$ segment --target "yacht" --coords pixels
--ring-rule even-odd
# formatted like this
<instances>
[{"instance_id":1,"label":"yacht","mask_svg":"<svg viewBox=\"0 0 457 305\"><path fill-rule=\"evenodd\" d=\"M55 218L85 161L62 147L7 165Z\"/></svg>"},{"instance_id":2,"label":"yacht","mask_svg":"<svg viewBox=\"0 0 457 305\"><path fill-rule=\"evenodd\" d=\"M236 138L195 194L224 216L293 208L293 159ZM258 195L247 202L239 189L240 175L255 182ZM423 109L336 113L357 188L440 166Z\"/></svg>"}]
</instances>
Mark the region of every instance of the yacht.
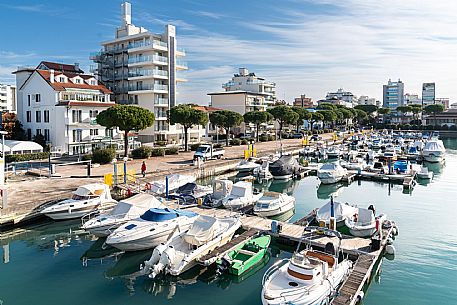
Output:
<instances>
[{"instance_id":1,"label":"yacht","mask_svg":"<svg viewBox=\"0 0 457 305\"><path fill-rule=\"evenodd\" d=\"M140 217L143 213L151 208L166 208L158 199L156 199L153 195L142 193L120 201L111 211L97 215L96 213L90 213L82 217L82 228L92 234L99 237L108 236L116 229L123 224L133 219Z\"/></svg>"},{"instance_id":2,"label":"yacht","mask_svg":"<svg viewBox=\"0 0 457 305\"><path fill-rule=\"evenodd\" d=\"M92 183L94 184L89 184L78 187L73 193L72 197L45 207L39 212L55 220L80 218L86 214L93 212L97 212L104 207L111 207L117 202L112 199L108 185L99 183Z\"/></svg>"},{"instance_id":3,"label":"yacht","mask_svg":"<svg viewBox=\"0 0 457 305\"><path fill-rule=\"evenodd\" d=\"M422 154L425 161L432 162L441 162L444 160L445 156L445 149L444 145L442 141L437 139L433 139L428 141L423 149L423 153Z\"/></svg>"},{"instance_id":4,"label":"yacht","mask_svg":"<svg viewBox=\"0 0 457 305\"><path fill-rule=\"evenodd\" d=\"M168 208L163 209L153 208L147 211L137 219L132 220L121 226L108 236L106 243L107 244L124 251L135 251L153 248L163 242L165 242L173 236L188 230L197 217L196 213L184 210L175 210Z\"/></svg>"},{"instance_id":5,"label":"yacht","mask_svg":"<svg viewBox=\"0 0 457 305\"><path fill-rule=\"evenodd\" d=\"M239 209L248 205L256 203L262 196L262 193L254 193L253 186L252 182L242 181L237 181L232 187L230 194L226 197L222 199L222 203L224 207L228 209L235 210Z\"/></svg>"},{"instance_id":6,"label":"yacht","mask_svg":"<svg viewBox=\"0 0 457 305\"><path fill-rule=\"evenodd\" d=\"M254 207L254 214L263 217L272 217L280 215L289 212L295 208L295 198L286 194L275 192L265 192L261 198L257 202Z\"/></svg>"},{"instance_id":7,"label":"yacht","mask_svg":"<svg viewBox=\"0 0 457 305\"><path fill-rule=\"evenodd\" d=\"M420 171L417 172L417 177L420 179L428 180L433 178L434 174L433 171L427 170L429 169L425 166L422 166L420 170Z\"/></svg>"},{"instance_id":8,"label":"yacht","mask_svg":"<svg viewBox=\"0 0 457 305\"><path fill-rule=\"evenodd\" d=\"M209 253L217 247L224 245L231 240L237 229L241 227L241 222L238 216L236 217L218 218L200 215L189 230L181 233L169 239L155 248L150 259L146 261L144 268L150 273L149 277L153 278L162 273L176 276L188 270L197 264L197 259Z\"/></svg>"},{"instance_id":9,"label":"yacht","mask_svg":"<svg viewBox=\"0 0 457 305\"><path fill-rule=\"evenodd\" d=\"M323 184L329 184L336 183L342 180L343 177L347 175L347 170L342 167L339 164L335 163L325 163L318 169L317 174L318 177Z\"/></svg>"},{"instance_id":10,"label":"yacht","mask_svg":"<svg viewBox=\"0 0 457 305\"><path fill-rule=\"evenodd\" d=\"M263 289L261 294L262 304L291 304L304 305L329 304L336 293L339 287L349 275L352 268L352 262L346 258L339 262L338 260L340 249L342 236L339 232L323 228L309 227L306 229L311 231L307 237L309 241L318 234L337 238L339 243L335 246L332 242L327 243L324 252L313 250L309 243L304 250L300 250L303 239L290 259L284 259L279 261L267 270L263 277L262 284Z\"/></svg>"}]
</instances>

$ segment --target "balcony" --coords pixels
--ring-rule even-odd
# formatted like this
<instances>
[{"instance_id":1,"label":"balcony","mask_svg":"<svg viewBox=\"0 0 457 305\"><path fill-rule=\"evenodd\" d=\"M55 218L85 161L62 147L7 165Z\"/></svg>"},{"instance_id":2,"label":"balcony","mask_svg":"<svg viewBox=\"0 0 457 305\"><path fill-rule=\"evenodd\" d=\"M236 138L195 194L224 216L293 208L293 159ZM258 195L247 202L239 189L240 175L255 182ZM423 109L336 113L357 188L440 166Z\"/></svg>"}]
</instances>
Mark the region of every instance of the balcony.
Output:
<instances>
[{"instance_id":1,"label":"balcony","mask_svg":"<svg viewBox=\"0 0 457 305\"><path fill-rule=\"evenodd\" d=\"M235 82L231 81L228 82L223 84L222 83L222 88L227 88L233 86L235 86Z\"/></svg>"},{"instance_id":2,"label":"balcony","mask_svg":"<svg viewBox=\"0 0 457 305\"><path fill-rule=\"evenodd\" d=\"M182 69L188 69L188 66L186 62L180 60L176 60L176 65L177 69L178 67Z\"/></svg>"},{"instance_id":3,"label":"balcony","mask_svg":"<svg viewBox=\"0 0 457 305\"><path fill-rule=\"evenodd\" d=\"M161 106L167 106L168 108L168 99L162 98L158 98L154 99L154 105Z\"/></svg>"},{"instance_id":4,"label":"balcony","mask_svg":"<svg viewBox=\"0 0 457 305\"><path fill-rule=\"evenodd\" d=\"M129 71L128 77L143 77L147 76L158 77L168 77L168 72L164 70L151 69L147 69L143 70Z\"/></svg>"},{"instance_id":5,"label":"balcony","mask_svg":"<svg viewBox=\"0 0 457 305\"><path fill-rule=\"evenodd\" d=\"M131 57L128 59L128 63L129 65L134 64L156 63L161 64L168 64L168 58L163 56L155 55L151 55L153 56L147 56Z\"/></svg>"},{"instance_id":6,"label":"balcony","mask_svg":"<svg viewBox=\"0 0 457 305\"><path fill-rule=\"evenodd\" d=\"M273 82L269 82L262 80L248 80L247 79L246 84L251 85L249 84L262 85L271 86L273 87L277 85Z\"/></svg>"},{"instance_id":7,"label":"balcony","mask_svg":"<svg viewBox=\"0 0 457 305\"><path fill-rule=\"evenodd\" d=\"M150 40L145 40L147 41L141 41L130 43L129 42L128 48L129 50L133 49L140 48L148 47L152 45L152 48L156 49L163 50L168 48L168 44L165 42L163 42L158 40L154 40L153 39L152 44Z\"/></svg>"},{"instance_id":8,"label":"balcony","mask_svg":"<svg viewBox=\"0 0 457 305\"><path fill-rule=\"evenodd\" d=\"M158 84L145 84L139 85L135 84L131 84L130 86L129 84L129 91L161 91L168 92L168 85Z\"/></svg>"},{"instance_id":9,"label":"balcony","mask_svg":"<svg viewBox=\"0 0 457 305\"><path fill-rule=\"evenodd\" d=\"M181 48L177 48L176 51L176 55L181 56L186 56L186 52L185 50Z\"/></svg>"},{"instance_id":10,"label":"balcony","mask_svg":"<svg viewBox=\"0 0 457 305\"><path fill-rule=\"evenodd\" d=\"M167 120L167 113L163 111L164 112L160 112L161 111L153 113L155 114L155 119L158 120Z\"/></svg>"}]
</instances>

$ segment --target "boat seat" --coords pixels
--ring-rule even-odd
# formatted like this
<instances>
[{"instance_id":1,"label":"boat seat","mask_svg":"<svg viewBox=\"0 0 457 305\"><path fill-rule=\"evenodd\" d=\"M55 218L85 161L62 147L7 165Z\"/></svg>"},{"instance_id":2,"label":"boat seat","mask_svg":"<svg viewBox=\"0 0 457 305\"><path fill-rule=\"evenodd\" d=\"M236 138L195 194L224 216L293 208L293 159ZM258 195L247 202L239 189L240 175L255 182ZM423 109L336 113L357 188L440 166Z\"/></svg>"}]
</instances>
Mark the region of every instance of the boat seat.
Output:
<instances>
[{"instance_id":1,"label":"boat seat","mask_svg":"<svg viewBox=\"0 0 457 305\"><path fill-rule=\"evenodd\" d=\"M239 253L251 256L253 256L257 253L243 249L242 249L238 251L240 252Z\"/></svg>"},{"instance_id":2,"label":"boat seat","mask_svg":"<svg viewBox=\"0 0 457 305\"><path fill-rule=\"evenodd\" d=\"M335 262L335 258L330 256L323 253L316 252L312 251L307 251L306 254L307 256L311 256L319 259L328 263L329 268L331 268L334 266Z\"/></svg>"}]
</instances>

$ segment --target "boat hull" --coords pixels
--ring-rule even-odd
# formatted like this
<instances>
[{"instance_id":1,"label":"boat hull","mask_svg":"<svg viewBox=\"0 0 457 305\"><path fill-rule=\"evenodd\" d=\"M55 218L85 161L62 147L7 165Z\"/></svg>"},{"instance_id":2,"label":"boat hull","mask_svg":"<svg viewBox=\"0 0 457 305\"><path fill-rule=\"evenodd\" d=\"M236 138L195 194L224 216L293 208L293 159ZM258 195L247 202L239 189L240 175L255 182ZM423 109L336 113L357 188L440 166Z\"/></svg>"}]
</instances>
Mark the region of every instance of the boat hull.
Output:
<instances>
[{"instance_id":1,"label":"boat hull","mask_svg":"<svg viewBox=\"0 0 457 305\"><path fill-rule=\"evenodd\" d=\"M294 209L295 205L293 201L291 201L286 204L286 205L278 207L274 209L266 210L256 210L254 207L254 214L263 217L272 217L281 215L286 213Z\"/></svg>"},{"instance_id":2,"label":"boat hull","mask_svg":"<svg viewBox=\"0 0 457 305\"><path fill-rule=\"evenodd\" d=\"M57 211L53 212L45 213L43 214L54 220L63 220L80 218L89 213L97 210L98 206L97 204L97 206L71 210L63 211Z\"/></svg>"}]
</instances>

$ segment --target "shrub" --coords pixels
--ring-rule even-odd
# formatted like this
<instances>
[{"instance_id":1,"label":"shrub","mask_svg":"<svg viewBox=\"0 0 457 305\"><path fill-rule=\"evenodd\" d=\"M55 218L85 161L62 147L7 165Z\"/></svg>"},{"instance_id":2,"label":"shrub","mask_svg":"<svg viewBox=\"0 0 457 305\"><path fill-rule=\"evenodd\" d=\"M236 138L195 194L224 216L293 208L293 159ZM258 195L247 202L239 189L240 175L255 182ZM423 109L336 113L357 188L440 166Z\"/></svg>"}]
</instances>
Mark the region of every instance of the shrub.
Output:
<instances>
[{"instance_id":1,"label":"shrub","mask_svg":"<svg viewBox=\"0 0 457 305\"><path fill-rule=\"evenodd\" d=\"M41 152L39 153L17 154L11 155L5 155L5 162L9 163L10 162L19 162L33 160L47 159L49 154L50 153L45 152Z\"/></svg>"},{"instance_id":2,"label":"shrub","mask_svg":"<svg viewBox=\"0 0 457 305\"><path fill-rule=\"evenodd\" d=\"M231 140L230 143L232 145L238 146L241 145L241 140L237 138L235 138Z\"/></svg>"},{"instance_id":3,"label":"shrub","mask_svg":"<svg viewBox=\"0 0 457 305\"><path fill-rule=\"evenodd\" d=\"M221 148L224 146L220 143L217 143L212 146L215 148Z\"/></svg>"},{"instance_id":4,"label":"shrub","mask_svg":"<svg viewBox=\"0 0 457 305\"><path fill-rule=\"evenodd\" d=\"M166 141L158 140L160 141L156 141L155 144L158 146L164 146L168 143Z\"/></svg>"},{"instance_id":5,"label":"shrub","mask_svg":"<svg viewBox=\"0 0 457 305\"><path fill-rule=\"evenodd\" d=\"M268 135L266 141L274 141L275 140L275 136L273 135Z\"/></svg>"},{"instance_id":6,"label":"shrub","mask_svg":"<svg viewBox=\"0 0 457 305\"><path fill-rule=\"evenodd\" d=\"M245 145L249 144L249 143L248 139L241 139L241 145Z\"/></svg>"},{"instance_id":7,"label":"shrub","mask_svg":"<svg viewBox=\"0 0 457 305\"><path fill-rule=\"evenodd\" d=\"M196 151L197 149L201 144L202 143L193 143L195 144L190 144L190 150L192 151Z\"/></svg>"},{"instance_id":8,"label":"shrub","mask_svg":"<svg viewBox=\"0 0 457 305\"><path fill-rule=\"evenodd\" d=\"M173 155L178 154L179 150L179 148L175 146L173 147L165 148L164 152L166 156L167 155Z\"/></svg>"},{"instance_id":9,"label":"shrub","mask_svg":"<svg viewBox=\"0 0 457 305\"><path fill-rule=\"evenodd\" d=\"M260 142L264 142L269 141L269 136L265 135L261 135L259 138L259 140Z\"/></svg>"},{"instance_id":10,"label":"shrub","mask_svg":"<svg viewBox=\"0 0 457 305\"><path fill-rule=\"evenodd\" d=\"M133 158L136 159L142 159L149 158L151 155L152 148L145 146L141 146L141 147L134 149L131 153Z\"/></svg>"},{"instance_id":11,"label":"shrub","mask_svg":"<svg viewBox=\"0 0 457 305\"><path fill-rule=\"evenodd\" d=\"M112 162L113 159L115 158L116 152L114 149L108 148L104 148L100 149L96 149L92 154L92 161L95 163L106 164Z\"/></svg>"},{"instance_id":12,"label":"shrub","mask_svg":"<svg viewBox=\"0 0 457 305\"><path fill-rule=\"evenodd\" d=\"M165 149L161 148L155 148L151 150L151 156L156 157L164 156L165 154Z\"/></svg>"},{"instance_id":13,"label":"shrub","mask_svg":"<svg viewBox=\"0 0 457 305\"><path fill-rule=\"evenodd\" d=\"M88 154L82 156L82 161L87 161L92 160L92 155Z\"/></svg>"}]
</instances>

